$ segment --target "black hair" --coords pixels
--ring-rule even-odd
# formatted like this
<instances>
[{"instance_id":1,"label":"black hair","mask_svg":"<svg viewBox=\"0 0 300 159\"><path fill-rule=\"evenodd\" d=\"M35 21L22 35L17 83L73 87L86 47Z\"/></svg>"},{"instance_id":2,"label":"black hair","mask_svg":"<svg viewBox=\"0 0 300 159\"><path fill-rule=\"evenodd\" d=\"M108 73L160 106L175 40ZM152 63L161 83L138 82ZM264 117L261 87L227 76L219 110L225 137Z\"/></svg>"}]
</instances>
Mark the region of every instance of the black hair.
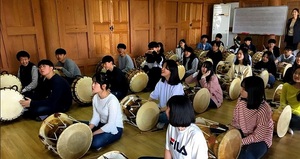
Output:
<instances>
[{"instance_id":1,"label":"black hair","mask_svg":"<svg viewBox=\"0 0 300 159\"><path fill-rule=\"evenodd\" d=\"M153 41L148 44L148 48L151 49L157 47L159 47L158 43L155 41Z\"/></svg>"},{"instance_id":2,"label":"black hair","mask_svg":"<svg viewBox=\"0 0 300 159\"><path fill-rule=\"evenodd\" d=\"M56 55L60 54L64 54L65 55L66 54L66 50L65 50L62 48L58 48L55 52Z\"/></svg>"},{"instance_id":3,"label":"black hair","mask_svg":"<svg viewBox=\"0 0 300 159\"><path fill-rule=\"evenodd\" d=\"M178 48L180 48L180 42L183 42L185 44L184 47L184 48L189 46L187 45L185 39L180 39L178 44Z\"/></svg>"},{"instance_id":4,"label":"black hair","mask_svg":"<svg viewBox=\"0 0 300 159\"><path fill-rule=\"evenodd\" d=\"M299 9L297 8L295 8L291 11L293 12L295 9L299 14Z\"/></svg>"},{"instance_id":5,"label":"black hair","mask_svg":"<svg viewBox=\"0 0 300 159\"><path fill-rule=\"evenodd\" d=\"M202 35L201 38L202 40L204 38L209 39L208 35Z\"/></svg>"},{"instance_id":6,"label":"black hair","mask_svg":"<svg viewBox=\"0 0 300 159\"><path fill-rule=\"evenodd\" d=\"M108 55L104 56L102 59L102 63L108 62L112 62L114 65L114 60L112 56Z\"/></svg>"},{"instance_id":7,"label":"black hair","mask_svg":"<svg viewBox=\"0 0 300 159\"><path fill-rule=\"evenodd\" d=\"M164 49L164 44L163 46L162 42L158 42L158 44L160 48L159 55L164 58L162 59L165 60Z\"/></svg>"},{"instance_id":8,"label":"black hair","mask_svg":"<svg viewBox=\"0 0 300 159\"><path fill-rule=\"evenodd\" d=\"M268 44L272 43L276 44L276 40L274 39L269 39L268 42Z\"/></svg>"},{"instance_id":9,"label":"black hair","mask_svg":"<svg viewBox=\"0 0 300 159\"><path fill-rule=\"evenodd\" d=\"M197 77L197 81L199 81L201 78L203 74L202 75L201 67L203 67L207 68L207 71L210 71L210 74L206 77L206 81L209 82L212 76L213 74L214 76L214 73L213 68L214 70L213 65L211 61L205 61L201 66Z\"/></svg>"},{"instance_id":10,"label":"black hair","mask_svg":"<svg viewBox=\"0 0 300 159\"><path fill-rule=\"evenodd\" d=\"M167 60L165 61L164 61L163 65L166 64L166 70L167 68L170 72L170 77L168 81L167 80L168 84L172 85L176 85L181 82L180 81L180 80L178 72L178 67L177 63L173 60ZM165 77L162 77L161 81L162 80L163 83L166 80Z\"/></svg>"},{"instance_id":11,"label":"black hair","mask_svg":"<svg viewBox=\"0 0 300 159\"><path fill-rule=\"evenodd\" d=\"M252 41L252 38L251 37L247 37L243 40L246 41Z\"/></svg>"},{"instance_id":12,"label":"black hair","mask_svg":"<svg viewBox=\"0 0 300 159\"><path fill-rule=\"evenodd\" d=\"M42 65L47 65L51 67L54 67L54 65L51 61L47 59L42 59L44 60L39 61L38 66L39 67Z\"/></svg>"},{"instance_id":13,"label":"black hair","mask_svg":"<svg viewBox=\"0 0 300 159\"><path fill-rule=\"evenodd\" d=\"M248 95L247 100L246 98L247 104L247 108L250 109L258 109L263 101L263 100L267 99L265 97L265 92L264 83L261 77L255 76L252 76L244 78L242 82L241 83L241 87L243 87L247 93Z\"/></svg>"},{"instance_id":14,"label":"black hair","mask_svg":"<svg viewBox=\"0 0 300 159\"><path fill-rule=\"evenodd\" d=\"M211 44L211 46L214 46L216 44L219 48L221 46L221 42L219 41L212 41Z\"/></svg>"},{"instance_id":15,"label":"black hair","mask_svg":"<svg viewBox=\"0 0 300 159\"><path fill-rule=\"evenodd\" d=\"M188 63L188 68L186 69L191 69L192 67L192 63L195 58L197 58L196 54L194 52L193 48L189 47L185 47L184 52L186 51L191 53L190 58L189 56L190 59ZM183 65L185 66L187 59L184 55L183 58Z\"/></svg>"},{"instance_id":16,"label":"black hair","mask_svg":"<svg viewBox=\"0 0 300 159\"><path fill-rule=\"evenodd\" d=\"M222 34L221 33L217 33L215 37L217 37L221 39L222 39Z\"/></svg>"},{"instance_id":17,"label":"black hair","mask_svg":"<svg viewBox=\"0 0 300 159\"><path fill-rule=\"evenodd\" d=\"M29 53L25 51L19 51L16 56L17 60L20 61L20 58L23 57L27 57L29 60L30 56Z\"/></svg>"},{"instance_id":18,"label":"black hair","mask_svg":"<svg viewBox=\"0 0 300 159\"><path fill-rule=\"evenodd\" d=\"M167 103L167 108L168 106L170 110L169 113L169 121L172 126L177 127L187 127L191 125L191 123L193 123L195 122L195 118L194 109L188 97L181 95L174 95L169 99Z\"/></svg>"},{"instance_id":19,"label":"black hair","mask_svg":"<svg viewBox=\"0 0 300 159\"><path fill-rule=\"evenodd\" d=\"M291 51L294 49L290 46L286 46L284 49L284 50Z\"/></svg>"},{"instance_id":20,"label":"black hair","mask_svg":"<svg viewBox=\"0 0 300 159\"><path fill-rule=\"evenodd\" d=\"M97 72L93 75L92 80L93 78L93 82L96 82L100 84L100 88L103 84L106 84L106 89L107 91L110 87L110 84L106 73L102 72Z\"/></svg>"},{"instance_id":21,"label":"black hair","mask_svg":"<svg viewBox=\"0 0 300 159\"><path fill-rule=\"evenodd\" d=\"M248 51L249 50L245 48L241 48L237 51L239 52L241 50L242 51L244 56L243 63L244 66L250 65L250 61ZM234 63L236 65L240 64L239 63L239 61L237 57L236 58L236 59Z\"/></svg>"},{"instance_id":22,"label":"black hair","mask_svg":"<svg viewBox=\"0 0 300 159\"><path fill-rule=\"evenodd\" d=\"M266 55L268 55L268 58L269 62L267 63L272 62L274 62L274 57L272 52L270 51L265 51L262 56L263 57Z\"/></svg>"},{"instance_id":23,"label":"black hair","mask_svg":"<svg viewBox=\"0 0 300 159\"><path fill-rule=\"evenodd\" d=\"M119 43L117 46L118 50L119 48L126 49L126 45L122 43Z\"/></svg>"}]
</instances>

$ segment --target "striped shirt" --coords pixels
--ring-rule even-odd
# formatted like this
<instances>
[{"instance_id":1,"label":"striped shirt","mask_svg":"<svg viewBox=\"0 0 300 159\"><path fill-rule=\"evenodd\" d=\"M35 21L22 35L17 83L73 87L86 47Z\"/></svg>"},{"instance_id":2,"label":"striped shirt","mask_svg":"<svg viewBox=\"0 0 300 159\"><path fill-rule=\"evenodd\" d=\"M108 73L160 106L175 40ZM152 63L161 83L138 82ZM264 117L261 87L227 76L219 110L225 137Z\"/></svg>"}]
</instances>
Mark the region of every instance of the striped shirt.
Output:
<instances>
[{"instance_id":1,"label":"striped shirt","mask_svg":"<svg viewBox=\"0 0 300 159\"><path fill-rule=\"evenodd\" d=\"M247 106L247 102L242 100L239 98L236 106L234 110L232 125L236 128L241 130L245 136L242 140L242 145L248 145L252 143L257 143L263 141L270 147L272 145L273 129L272 111L271 108L266 101L263 101L263 102L258 109L248 109Z\"/></svg>"}]
</instances>

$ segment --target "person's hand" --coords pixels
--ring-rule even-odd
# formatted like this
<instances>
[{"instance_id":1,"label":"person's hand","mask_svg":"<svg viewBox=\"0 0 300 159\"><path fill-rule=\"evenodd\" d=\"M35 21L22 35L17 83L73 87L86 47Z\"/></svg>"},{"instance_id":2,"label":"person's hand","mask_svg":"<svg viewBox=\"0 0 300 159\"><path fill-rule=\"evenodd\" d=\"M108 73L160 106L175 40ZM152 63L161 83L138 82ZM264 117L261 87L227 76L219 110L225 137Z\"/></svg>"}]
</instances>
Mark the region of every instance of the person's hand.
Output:
<instances>
[{"instance_id":1,"label":"person's hand","mask_svg":"<svg viewBox=\"0 0 300 159\"><path fill-rule=\"evenodd\" d=\"M203 74L201 78L205 78L210 75L211 70L210 72L210 70L208 71L204 74Z\"/></svg>"},{"instance_id":2,"label":"person's hand","mask_svg":"<svg viewBox=\"0 0 300 159\"><path fill-rule=\"evenodd\" d=\"M60 70L63 68L61 67L55 67L55 69Z\"/></svg>"},{"instance_id":3,"label":"person's hand","mask_svg":"<svg viewBox=\"0 0 300 159\"><path fill-rule=\"evenodd\" d=\"M19 102L23 108L31 107L30 106L31 99L27 97L25 97L25 100L20 100Z\"/></svg>"}]
</instances>

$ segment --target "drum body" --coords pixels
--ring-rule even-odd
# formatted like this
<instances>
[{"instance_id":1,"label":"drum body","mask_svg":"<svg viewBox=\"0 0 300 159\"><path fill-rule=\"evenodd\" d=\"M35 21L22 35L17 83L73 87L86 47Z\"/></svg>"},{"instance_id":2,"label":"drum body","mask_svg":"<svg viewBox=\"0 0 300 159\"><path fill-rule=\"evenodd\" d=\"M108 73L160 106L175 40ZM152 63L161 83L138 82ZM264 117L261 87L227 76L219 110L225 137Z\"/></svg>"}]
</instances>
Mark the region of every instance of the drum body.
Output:
<instances>
[{"instance_id":1,"label":"drum body","mask_svg":"<svg viewBox=\"0 0 300 159\"><path fill-rule=\"evenodd\" d=\"M217 64L216 69L216 73L219 74L223 75L227 74L231 67L231 63L227 61L221 61Z\"/></svg>"},{"instance_id":2,"label":"drum body","mask_svg":"<svg viewBox=\"0 0 300 159\"><path fill-rule=\"evenodd\" d=\"M272 102L280 103L280 98L282 91L283 84L279 84L281 85L277 86L277 88L276 88L274 93L273 96Z\"/></svg>"},{"instance_id":3,"label":"drum body","mask_svg":"<svg viewBox=\"0 0 300 159\"><path fill-rule=\"evenodd\" d=\"M1 74L0 77L0 88L9 88L15 85L18 87L17 90L17 91L21 92L22 86L20 79L16 76L11 74Z\"/></svg>"},{"instance_id":4,"label":"drum body","mask_svg":"<svg viewBox=\"0 0 300 159\"><path fill-rule=\"evenodd\" d=\"M128 79L129 87L132 92L140 92L146 88L147 84L149 79L147 74L142 70L138 69L131 69L133 70L129 70L126 74L126 78Z\"/></svg>"},{"instance_id":5,"label":"drum body","mask_svg":"<svg viewBox=\"0 0 300 159\"><path fill-rule=\"evenodd\" d=\"M40 128L39 133L39 137L48 150L51 150L62 158L70 159L79 158L83 156L89 149L91 145L92 141L92 132L87 124L80 123L74 119L63 113L55 113L44 120Z\"/></svg>"},{"instance_id":6,"label":"drum body","mask_svg":"<svg viewBox=\"0 0 300 159\"><path fill-rule=\"evenodd\" d=\"M20 100L24 99L23 95L21 94L17 91L13 89L7 88L5 88L3 89L0 90L1 99L0 97L1 103L1 110L0 114L1 114L0 120L3 121L10 121L19 117L22 113L24 109L23 108L19 102Z\"/></svg>"},{"instance_id":7,"label":"drum body","mask_svg":"<svg viewBox=\"0 0 300 159\"><path fill-rule=\"evenodd\" d=\"M269 74L267 70L253 70L254 75L258 76L262 78L264 83L264 84L265 89L268 83L269 78Z\"/></svg>"},{"instance_id":8,"label":"drum body","mask_svg":"<svg viewBox=\"0 0 300 159\"><path fill-rule=\"evenodd\" d=\"M158 121L159 115L159 109L156 103L151 101L147 101L143 100L136 95L128 95L123 99L121 100L120 105L122 106L123 112L126 116L129 123L137 127L142 131L147 131L152 129Z\"/></svg>"},{"instance_id":9,"label":"drum body","mask_svg":"<svg viewBox=\"0 0 300 159\"><path fill-rule=\"evenodd\" d=\"M136 58L135 59L136 68L142 68L143 67L143 63L147 62L146 61L146 57L144 56L140 56Z\"/></svg>"},{"instance_id":10,"label":"drum body","mask_svg":"<svg viewBox=\"0 0 300 159\"><path fill-rule=\"evenodd\" d=\"M231 55L235 55L233 53L229 51L224 51L226 52L222 52L222 61L224 61Z\"/></svg>"},{"instance_id":11,"label":"drum body","mask_svg":"<svg viewBox=\"0 0 300 159\"><path fill-rule=\"evenodd\" d=\"M257 53L253 54L252 59L252 66L254 67L256 63L259 63L257 62L261 61L263 53L261 52L255 52Z\"/></svg>"},{"instance_id":12,"label":"drum body","mask_svg":"<svg viewBox=\"0 0 300 159\"><path fill-rule=\"evenodd\" d=\"M197 122L198 121L196 118L196 124L199 126L203 133L207 142L209 152L219 159L233 159L238 158L242 145L242 138L240 132L236 129L232 129L225 132L220 134L213 134L211 131L210 127L218 127L218 125L214 125L213 123L199 123L202 125L198 125Z\"/></svg>"},{"instance_id":13,"label":"drum body","mask_svg":"<svg viewBox=\"0 0 300 159\"><path fill-rule=\"evenodd\" d=\"M230 54L229 54L225 60L227 63L228 61L230 66L234 63L234 59L236 56L236 55L232 53Z\"/></svg>"},{"instance_id":14,"label":"drum body","mask_svg":"<svg viewBox=\"0 0 300 159\"><path fill-rule=\"evenodd\" d=\"M225 78L221 78L220 80L220 84L223 91L223 96L224 94L225 98L233 100L237 99L239 97L241 89L241 80L238 78L237 78L232 81L226 80Z\"/></svg>"},{"instance_id":15,"label":"drum body","mask_svg":"<svg viewBox=\"0 0 300 159\"><path fill-rule=\"evenodd\" d=\"M194 87L193 89L189 88L185 90L184 90L186 97L187 95L192 102L193 100L193 105L195 112L200 113L202 113L207 110L208 107L210 102L210 93L207 88L201 88Z\"/></svg>"},{"instance_id":16,"label":"drum body","mask_svg":"<svg viewBox=\"0 0 300 159\"><path fill-rule=\"evenodd\" d=\"M284 77L286 72L288 68L292 67L292 65L290 64L286 64L282 66L277 66L277 72L279 76L279 80L280 79Z\"/></svg>"},{"instance_id":17,"label":"drum body","mask_svg":"<svg viewBox=\"0 0 300 159\"><path fill-rule=\"evenodd\" d=\"M105 74L106 71L104 67L103 66L102 61L98 62L98 64L96 66L95 70L96 74L98 72L104 72Z\"/></svg>"},{"instance_id":18,"label":"drum body","mask_svg":"<svg viewBox=\"0 0 300 159\"><path fill-rule=\"evenodd\" d=\"M199 60L200 65L201 64L208 58L206 56L208 52L208 49L207 51L203 51L199 54L198 58Z\"/></svg>"},{"instance_id":19,"label":"drum body","mask_svg":"<svg viewBox=\"0 0 300 159\"><path fill-rule=\"evenodd\" d=\"M180 80L182 80L185 74L185 67L182 65L178 65L178 73Z\"/></svg>"},{"instance_id":20,"label":"drum body","mask_svg":"<svg viewBox=\"0 0 300 159\"><path fill-rule=\"evenodd\" d=\"M78 103L83 105L90 104L92 101L93 94L92 91L92 79L91 77L83 76L84 77L79 77L74 80L71 86L72 96L74 101Z\"/></svg>"},{"instance_id":21,"label":"drum body","mask_svg":"<svg viewBox=\"0 0 300 159\"><path fill-rule=\"evenodd\" d=\"M178 58L176 54L171 50L172 51L169 51L164 54L166 59L169 60L179 61L178 60Z\"/></svg>"},{"instance_id":22,"label":"drum body","mask_svg":"<svg viewBox=\"0 0 300 159\"><path fill-rule=\"evenodd\" d=\"M284 136L287 132L289 127L289 125L292 115L292 110L290 106L288 104L282 111L276 110L273 111L272 118L274 122L274 130L280 138Z\"/></svg>"},{"instance_id":23,"label":"drum body","mask_svg":"<svg viewBox=\"0 0 300 159\"><path fill-rule=\"evenodd\" d=\"M128 157L126 155L121 152L117 151L111 151L109 152L108 152L100 156L98 159L128 159Z\"/></svg>"}]
</instances>

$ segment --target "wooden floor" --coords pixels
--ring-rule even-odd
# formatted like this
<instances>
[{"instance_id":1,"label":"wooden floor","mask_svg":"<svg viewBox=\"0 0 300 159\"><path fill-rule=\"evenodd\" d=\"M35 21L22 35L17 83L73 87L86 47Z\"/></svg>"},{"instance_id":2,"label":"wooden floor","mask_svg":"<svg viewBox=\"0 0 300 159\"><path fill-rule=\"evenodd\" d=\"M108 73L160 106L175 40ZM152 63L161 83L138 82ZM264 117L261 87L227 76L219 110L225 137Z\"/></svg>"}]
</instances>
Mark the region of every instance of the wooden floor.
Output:
<instances>
[{"instance_id":1,"label":"wooden floor","mask_svg":"<svg viewBox=\"0 0 300 159\"><path fill-rule=\"evenodd\" d=\"M0 159L36 159L41 158L45 159L54 158L59 158L59 156L52 152L47 150L38 137L39 130L41 125L41 122L34 121L21 117L11 122L1 122L1 154ZM149 155L150 156L163 156L165 141L165 130L150 132L142 132L134 126L125 123L124 133L121 140L113 144L98 151L89 150L83 158L88 159L94 159L109 151L116 150L123 152L130 159L135 159L141 156ZM299 154L300 146L299 142L300 140L300 131L294 133L294 135L288 134L282 138L280 138L274 135L273 140L273 144L266 156L263 157L266 159L293 159L300 158L300 152ZM232 118L233 108L235 107L236 101L225 100L221 108L217 109L211 109L201 114L196 115L225 124L230 123ZM67 114L78 120L90 120L92 113L92 107L80 107L74 103L71 110ZM275 88L273 89L266 89L267 94L267 98L271 98ZM140 96L148 99L149 93L140 93Z\"/></svg>"}]
</instances>

